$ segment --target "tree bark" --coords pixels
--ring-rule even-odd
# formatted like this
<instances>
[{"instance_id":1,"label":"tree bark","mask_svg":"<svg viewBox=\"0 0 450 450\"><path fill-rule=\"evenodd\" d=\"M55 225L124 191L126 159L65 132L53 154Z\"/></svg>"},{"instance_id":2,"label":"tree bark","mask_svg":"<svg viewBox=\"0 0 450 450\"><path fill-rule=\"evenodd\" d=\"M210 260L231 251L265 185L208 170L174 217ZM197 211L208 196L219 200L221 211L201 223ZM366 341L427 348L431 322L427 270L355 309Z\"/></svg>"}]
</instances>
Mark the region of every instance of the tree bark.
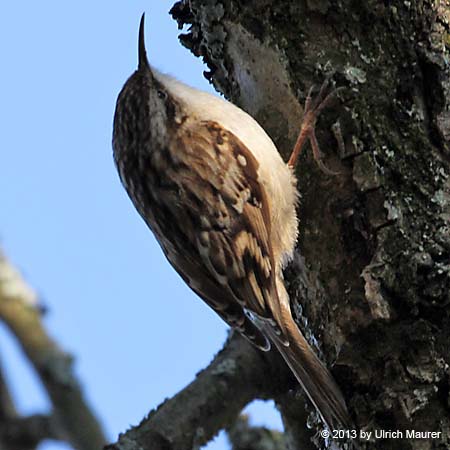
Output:
<instances>
[{"instance_id":1,"label":"tree bark","mask_svg":"<svg viewBox=\"0 0 450 450\"><path fill-rule=\"evenodd\" d=\"M183 44L205 60L210 70L206 75L220 92L255 117L271 136L286 160L299 130L303 110L301 105L311 85L331 76L335 86L345 87L335 105L324 112L317 129L327 167L340 173L329 177L320 171L308 152L301 156L297 172L301 201L299 206L300 236L296 258L286 272L292 306L301 329L331 369L347 400L358 437L362 431L373 433L358 443L360 448L435 449L450 446L449 383L450 288L450 114L449 109L450 1L411 1L265 0L186 0L177 2L171 12L181 27L189 24L189 31L180 37ZM268 366L256 361L252 374L256 388L242 401L249 385L235 384L233 394L221 406L220 419L208 428L207 436L228 425L231 416L253 397L275 398L285 423L288 446L292 449L306 448L304 399L292 394L293 382L285 369L265 370L280 362L269 354ZM137 427L121 437L120 447L154 448ZM347 439L323 440L318 433L313 440L318 447L343 447ZM399 430L404 439L384 439L374 435L375 430ZM190 441L165 442L160 448L187 449L195 445ZM437 433L434 438L410 439L407 430ZM168 420L176 420L181 416L174 407ZM318 424L311 406L309 424ZM193 408L188 419L194 416L201 417Z\"/></svg>"},{"instance_id":2,"label":"tree bark","mask_svg":"<svg viewBox=\"0 0 450 450\"><path fill-rule=\"evenodd\" d=\"M279 378L282 386L294 381L289 377L285 380L282 375L287 375L281 357L275 354L270 358L264 353L257 350L237 333L233 333L232 337L227 341L223 350L219 352L209 366L198 374L195 380L172 398L159 405L157 409L150 412L140 424L119 437L118 442L108 447L108 450L132 450L138 448L145 450L181 450L196 449L210 441L221 429L232 426L240 412L247 404L256 398L268 399L280 394L280 390L271 381ZM267 376L260 377L261 372Z\"/></svg>"},{"instance_id":3,"label":"tree bark","mask_svg":"<svg viewBox=\"0 0 450 450\"><path fill-rule=\"evenodd\" d=\"M301 223L298 261L288 271L291 300L299 322L306 334L316 338L342 389L359 430L413 430L441 432L437 439L389 441L397 448L442 448L449 445L449 383L450 221L449 150L450 128L449 96L450 2L446 1L304 1L292 0L276 1L193 0L177 2L172 12L180 25L190 24L189 32L181 37L183 44L205 60L211 71L206 75L221 93L255 117L263 125L285 157L290 153L302 117L301 105L310 86L331 74L337 86L346 86L340 105L326 112L319 124L319 136L328 167L341 173L337 177L324 176L308 155L301 159L297 172L302 199L299 208ZM386 448L388 440L372 439L369 448ZM280 402L281 412L288 407Z\"/></svg>"},{"instance_id":4,"label":"tree bark","mask_svg":"<svg viewBox=\"0 0 450 450\"><path fill-rule=\"evenodd\" d=\"M247 416L240 416L233 425L233 426L227 430L230 442L233 450L285 450L286 448L285 436L281 432L275 431L262 427L252 427L249 425Z\"/></svg>"}]
</instances>

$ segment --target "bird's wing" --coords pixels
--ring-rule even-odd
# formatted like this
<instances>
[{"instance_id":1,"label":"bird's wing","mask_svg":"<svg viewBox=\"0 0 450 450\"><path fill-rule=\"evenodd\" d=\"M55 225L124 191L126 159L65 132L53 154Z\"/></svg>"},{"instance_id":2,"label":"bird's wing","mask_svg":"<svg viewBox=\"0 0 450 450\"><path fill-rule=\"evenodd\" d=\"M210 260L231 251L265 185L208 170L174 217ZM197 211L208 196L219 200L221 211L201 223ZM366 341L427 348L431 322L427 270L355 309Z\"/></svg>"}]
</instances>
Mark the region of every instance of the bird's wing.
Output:
<instances>
[{"instance_id":1,"label":"bird's wing","mask_svg":"<svg viewBox=\"0 0 450 450\"><path fill-rule=\"evenodd\" d=\"M170 262L190 286L194 290L232 326L246 325L245 310L259 317L269 319L282 335L283 324L275 281L273 253L270 238L270 211L266 193L258 178L258 162L245 145L232 133L224 129L214 122L205 121L187 127L174 139L162 158L149 163L161 165L153 173L157 190L150 193L154 215L149 224L157 236Z\"/></svg>"},{"instance_id":2,"label":"bird's wing","mask_svg":"<svg viewBox=\"0 0 450 450\"><path fill-rule=\"evenodd\" d=\"M267 350L270 345L267 337L274 343L331 430L335 424L346 425L350 422L343 397L329 372L313 352L292 318L289 307L281 303L277 292L275 266L271 240L270 205L264 187L258 179L258 163L246 146L234 135L213 122L200 122L178 134L164 152L150 152L148 161L140 162L144 177L152 177L147 185L138 183L145 188L136 204L142 215L156 235L168 259L191 288L227 322L260 348ZM262 319L257 327L247 315L246 310Z\"/></svg>"}]
</instances>

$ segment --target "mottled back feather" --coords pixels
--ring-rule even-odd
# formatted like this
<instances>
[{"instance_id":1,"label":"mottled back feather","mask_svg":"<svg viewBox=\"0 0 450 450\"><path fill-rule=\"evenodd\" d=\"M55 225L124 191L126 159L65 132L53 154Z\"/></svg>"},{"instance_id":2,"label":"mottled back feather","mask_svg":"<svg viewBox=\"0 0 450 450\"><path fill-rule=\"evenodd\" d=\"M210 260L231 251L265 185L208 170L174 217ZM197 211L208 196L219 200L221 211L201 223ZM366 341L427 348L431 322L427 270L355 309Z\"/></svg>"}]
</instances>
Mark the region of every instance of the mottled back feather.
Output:
<instances>
[{"instance_id":1,"label":"mottled back feather","mask_svg":"<svg viewBox=\"0 0 450 450\"><path fill-rule=\"evenodd\" d=\"M273 254L270 241L271 224L269 206L264 188L258 181L258 162L237 137L214 122L183 123L183 132L177 133L168 148L158 151L139 154L140 161L132 170L124 169L125 187L135 187L130 195L141 215L156 235L169 261L193 290L227 322L264 349L269 347L267 340L251 322L246 311L260 318L275 319L276 327L283 330L275 283ZM147 186L138 186L145 178L150 180Z\"/></svg>"}]
</instances>

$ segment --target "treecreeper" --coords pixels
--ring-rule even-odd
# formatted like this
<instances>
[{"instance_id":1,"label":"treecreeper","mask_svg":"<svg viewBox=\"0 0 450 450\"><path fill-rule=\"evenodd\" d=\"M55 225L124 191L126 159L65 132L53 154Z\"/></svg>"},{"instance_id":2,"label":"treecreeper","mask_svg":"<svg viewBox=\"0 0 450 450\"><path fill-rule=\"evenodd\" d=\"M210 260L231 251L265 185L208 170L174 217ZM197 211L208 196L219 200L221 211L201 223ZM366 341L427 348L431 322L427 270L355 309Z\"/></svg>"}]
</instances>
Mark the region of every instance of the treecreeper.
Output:
<instances>
[{"instance_id":1,"label":"treecreeper","mask_svg":"<svg viewBox=\"0 0 450 450\"><path fill-rule=\"evenodd\" d=\"M314 130L317 117L334 94L327 94L325 85L314 100L308 93L299 136L288 164L284 162L273 142L259 124L249 115L228 101L188 86L160 72L149 64L144 43L144 14L140 22L138 67L125 84L118 97L113 126L113 150L115 162L123 185L137 210L156 237L167 259L188 285L227 323L260 349L267 352L273 344L281 354L329 429L350 428L351 422L342 393L328 370L312 350L293 319L282 270L292 258L298 235L298 219L296 211L298 196L293 168L305 143L310 142L316 160L325 171Z\"/></svg>"}]
</instances>

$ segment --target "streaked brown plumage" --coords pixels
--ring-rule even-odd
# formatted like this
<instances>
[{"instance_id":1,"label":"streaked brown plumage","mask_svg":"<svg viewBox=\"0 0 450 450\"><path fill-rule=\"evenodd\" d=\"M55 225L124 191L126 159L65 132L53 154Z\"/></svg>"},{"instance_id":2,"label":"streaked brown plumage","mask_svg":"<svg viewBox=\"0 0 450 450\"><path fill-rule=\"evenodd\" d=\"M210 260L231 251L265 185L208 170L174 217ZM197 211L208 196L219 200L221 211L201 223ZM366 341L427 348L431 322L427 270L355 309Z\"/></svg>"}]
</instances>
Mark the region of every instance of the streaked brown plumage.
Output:
<instances>
[{"instance_id":1,"label":"streaked brown plumage","mask_svg":"<svg viewBox=\"0 0 450 450\"><path fill-rule=\"evenodd\" d=\"M295 209L297 199L296 180L290 167L283 162L271 140L257 123L240 109L221 99L196 90L158 72L148 64L145 50L142 17L139 37L139 65L120 93L115 111L113 141L114 157L122 181L133 203L159 242L168 260L191 288L228 323L261 349L268 350L272 341L278 349L329 427L347 426L350 422L343 397L328 371L313 352L294 322L283 280L282 269L292 256L297 237L298 222ZM304 132L303 140L310 137L314 127L308 124L312 131Z\"/></svg>"}]
</instances>

